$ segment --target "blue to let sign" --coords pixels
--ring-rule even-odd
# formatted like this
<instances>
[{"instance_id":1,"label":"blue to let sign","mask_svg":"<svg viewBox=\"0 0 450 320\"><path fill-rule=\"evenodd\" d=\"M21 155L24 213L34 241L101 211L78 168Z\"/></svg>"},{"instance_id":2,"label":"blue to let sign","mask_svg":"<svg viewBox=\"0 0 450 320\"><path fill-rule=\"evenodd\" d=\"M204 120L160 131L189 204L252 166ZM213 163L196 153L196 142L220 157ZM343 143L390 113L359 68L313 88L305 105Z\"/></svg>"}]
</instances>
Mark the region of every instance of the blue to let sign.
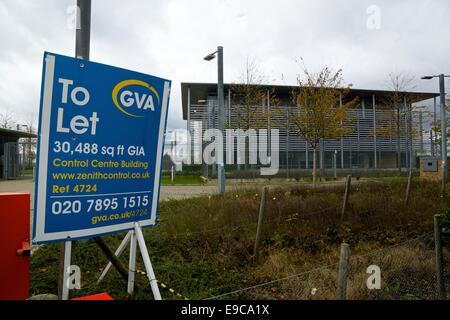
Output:
<instances>
[{"instance_id":1,"label":"blue to let sign","mask_svg":"<svg viewBox=\"0 0 450 320\"><path fill-rule=\"evenodd\" d=\"M37 159L33 235L33 243L79 239L132 229L136 221L142 227L155 225L159 197L160 175L165 130L171 82L157 77L101 64L45 52L44 57L39 123L38 155Z\"/></svg>"}]
</instances>

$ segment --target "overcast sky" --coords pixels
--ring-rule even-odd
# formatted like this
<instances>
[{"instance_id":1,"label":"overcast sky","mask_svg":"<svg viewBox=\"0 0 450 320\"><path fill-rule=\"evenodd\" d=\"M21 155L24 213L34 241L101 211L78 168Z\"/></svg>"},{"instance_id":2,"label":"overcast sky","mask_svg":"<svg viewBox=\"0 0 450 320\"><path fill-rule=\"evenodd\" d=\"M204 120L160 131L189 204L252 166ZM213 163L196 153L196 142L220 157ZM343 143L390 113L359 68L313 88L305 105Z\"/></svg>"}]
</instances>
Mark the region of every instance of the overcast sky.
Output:
<instances>
[{"instance_id":1,"label":"overcast sky","mask_svg":"<svg viewBox=\"0 0 450 320\"><path fill-rule=\"evenodd\" d=\"M427 74L450 73L450 2L446 0L388 0L384 1L346 0L316 0L312 1L292 0L166 0L162 1L136 0L92 0L91 60L159 76L173 81L168 124L170 129L185 127L181 114L180 82L215 82L217 78L216 61L206 62L202 58L220 45L224 46L225 82L236 82L247 57L254 57L270 83L283 84L295 84L296 75L302 72L295 60L302 56L310 70L316 71L325 65L343 69L345 80L356 88L388 89L387 79L390 72L409 74L418 78ZM38 113L43 51L73 56L75 39L73 8L76 0L0 0L0 112L13 111L18 121L23 123L33 117L37 120ZM439 82L416 80L416 90L437 92Z\"/></svg>"}]
</instances>

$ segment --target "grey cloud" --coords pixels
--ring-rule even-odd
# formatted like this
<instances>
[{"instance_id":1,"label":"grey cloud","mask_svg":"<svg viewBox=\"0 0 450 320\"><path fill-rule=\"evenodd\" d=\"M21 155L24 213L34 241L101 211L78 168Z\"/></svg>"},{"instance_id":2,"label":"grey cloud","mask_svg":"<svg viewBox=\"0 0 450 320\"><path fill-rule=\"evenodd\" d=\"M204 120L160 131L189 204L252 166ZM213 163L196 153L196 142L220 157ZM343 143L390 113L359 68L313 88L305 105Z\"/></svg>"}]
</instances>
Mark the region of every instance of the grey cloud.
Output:
<instances>
[{"instance_id":1,"label":"grey cloud","mask_svg":"<svg viewBox=\"0 0 450 320\"><path fill-rule=\"evenodd\" d=\"M246 56L255 56L271 82L294 84L296 75L301 71L294 59L303 57L309 68L315 70L326 64L334 68L343 68L345 79L356 87L385 89L388 72L406 72L419 77L424 74L449 73L448 58L450 43L444 40L450 37L450 5L449 1L411 0L351 0L343 1L325 0L307 1L285 0L276 1L238 0L154 1L141 0L119 1L94 0L92 10L91 60L157 75L174 80L170 104L169 128L185 127L181 117L180 81L216 82L216 61L206 62L201 58L222 44L225 51L225 82L236 81ZM7 31L0 34L0 109L13 109L22 120L32 112L37 114L41 75L42 54L44 50L70 55L74 55L74 31L67 27L68 7L75 4L75 0L43 0L39 1L5 0L0 3L0 28ZM381 29L367 30L367 7L377 5L381 11ZM437 91L437 82L417 81L417 90Z\"/></svg>"}]
</instances>

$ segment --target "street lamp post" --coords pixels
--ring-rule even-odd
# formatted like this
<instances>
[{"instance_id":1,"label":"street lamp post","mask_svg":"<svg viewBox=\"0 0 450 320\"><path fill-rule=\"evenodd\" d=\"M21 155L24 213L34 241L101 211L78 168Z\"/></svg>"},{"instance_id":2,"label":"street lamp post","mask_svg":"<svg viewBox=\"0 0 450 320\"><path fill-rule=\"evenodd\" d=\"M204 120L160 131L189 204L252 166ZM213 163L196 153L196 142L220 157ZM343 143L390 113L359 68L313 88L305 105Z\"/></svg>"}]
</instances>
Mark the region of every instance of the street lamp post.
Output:
<instances>
[{"instance_id":1,"label":"street lamp post","mask_svg":"<svg viewBox=\"0 0 450 320\"><path fill-rule=\"evenodd\" d=\"M89 60L90 52L90 46L91 12L91 0L77 0L77 6L80 14L79 21L79 25L77 25L76 33L75 46L75 56L80 59Z\"/></svg>"},{"instance_id":2,"label":"street lamp post","mask_svg":"<svg viewBox=\"0 0 450 320\"><path fill-rule=\"evenodd\" d=\"M218 98L217 96L218 110L218 128L224 138L224 113L223 78L223 47L218 45L217 51L210 54L205 57L204 60L209 61L213 60L217 53L218 61L218 85L217 90ZM224 194L225 190L225 176L223 148L223 142L219 149L219 151L223 154L218 158L223 160L217 162L218 185L218 189L220 194ZM216 157L217 160L217 154Z\"/></svg>"},{"instance_id":3,"label":"street lamp post","mask_svg":"<svg viewBox=\"0 0 450 320\"><path fill-rule=\"evenodd\" d=\"M429 80L435 78L439 78L440 94L441 118L441 157L442 161L441 168L442 171L441 176L441 195L443 198L446 194L447 167L447 133L446 114L445 91L445 78L450 76L448 75L441 74L437 76L425 76L421 78L425 80Z\"/></svg>"}]
</instances>

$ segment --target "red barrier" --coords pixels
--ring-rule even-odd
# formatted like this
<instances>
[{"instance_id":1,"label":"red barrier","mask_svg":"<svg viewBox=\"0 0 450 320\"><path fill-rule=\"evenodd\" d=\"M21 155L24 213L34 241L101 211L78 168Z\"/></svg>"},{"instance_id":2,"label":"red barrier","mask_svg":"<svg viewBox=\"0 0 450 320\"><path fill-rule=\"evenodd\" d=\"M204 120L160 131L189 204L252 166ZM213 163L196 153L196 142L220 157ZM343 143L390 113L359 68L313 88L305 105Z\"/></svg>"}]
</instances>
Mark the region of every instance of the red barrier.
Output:
<instances>
[{"instance_id":1,"label":"red barrier","mask_svg":"<svg viewBox=\"0 0 450 320\"><path fill-rule=\"evenodd\" d=\"M88 296L78 298L74 298L70 300L113 300L113 299L109 294L105 293L99 293L101 294L96 294Z\"/></svg>"},{"instance_id":2,"label":"red barrier","mask_svg":"<svg viewBox=\"0 0 450 320\"><path fill-rule=\"evenodd\" d=\"M29 274L30 238L30 193L0 193L0 296L0 300L26 300L29 296Z\"/></svg>"}]
</instances>

